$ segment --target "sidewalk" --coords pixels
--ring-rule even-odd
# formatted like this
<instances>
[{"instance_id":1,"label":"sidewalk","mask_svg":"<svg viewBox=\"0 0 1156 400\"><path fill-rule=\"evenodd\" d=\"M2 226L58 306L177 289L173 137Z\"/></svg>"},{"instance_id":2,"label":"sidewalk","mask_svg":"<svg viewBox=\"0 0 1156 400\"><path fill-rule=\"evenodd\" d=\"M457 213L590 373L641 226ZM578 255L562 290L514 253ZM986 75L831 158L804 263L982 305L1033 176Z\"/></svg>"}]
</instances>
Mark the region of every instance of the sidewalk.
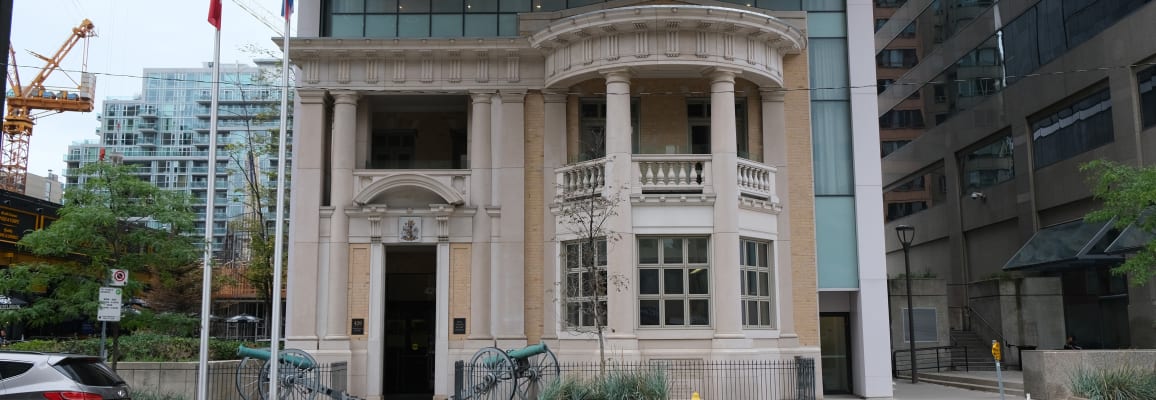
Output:
<instances>
[{"instance_id":1,"label":"sidewalk","mask_svg":"<svg viewBox=\"0 0 1156 400\"><path fill-rule=\"evenodd\" d=\"M931 399L954 400L993 399L1001 399L1000 395L996 393L969 390L927 383L923 383L911 384L910 381L896 381L893 383L894 393L894 399L899 400L916 400ZM1024 399L1024 397L1010 395L1006 395L1004 398L1009 400L1016 399Z\"/></svg>"}]
</instances>

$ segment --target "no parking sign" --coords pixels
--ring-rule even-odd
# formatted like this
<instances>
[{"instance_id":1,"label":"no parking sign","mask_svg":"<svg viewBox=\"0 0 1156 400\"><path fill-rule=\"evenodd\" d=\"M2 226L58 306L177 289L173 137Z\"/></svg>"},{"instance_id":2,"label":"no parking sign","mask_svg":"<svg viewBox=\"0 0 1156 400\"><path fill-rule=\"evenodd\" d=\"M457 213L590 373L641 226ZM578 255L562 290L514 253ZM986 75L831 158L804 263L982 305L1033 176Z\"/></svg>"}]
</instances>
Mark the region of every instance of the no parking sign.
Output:
<instances>
[{"instance_id":1,"label":"no parking sign","mask_svg":"<svg viewBox=\"0 0 1156 400\"><path fill-rule=\"evenodd\" d=\"M110 286L123 286L127 283L128 277L128 271L123 269L110 269Z\"/></svg>"}]
</instances>

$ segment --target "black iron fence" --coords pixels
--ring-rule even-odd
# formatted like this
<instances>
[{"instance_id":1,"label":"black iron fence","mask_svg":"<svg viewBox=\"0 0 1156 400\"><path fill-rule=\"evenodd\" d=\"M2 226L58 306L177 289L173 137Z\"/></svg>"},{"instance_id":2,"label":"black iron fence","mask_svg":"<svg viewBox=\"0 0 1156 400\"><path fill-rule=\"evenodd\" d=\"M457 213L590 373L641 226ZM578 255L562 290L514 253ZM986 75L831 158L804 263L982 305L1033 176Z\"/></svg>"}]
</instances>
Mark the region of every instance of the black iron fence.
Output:
<instances>
[{"instance_id":1,"label":"black iron fence","mask_svg":"<svg viewBox=\"0 0 1156 400\"><path fill-rule=\"evenodd\" d=\"M970 367L966 347L946 346L919 348L915 349L915 363L917 372L968 371ZM910 376L911 368L910 349L894 350L892 356L892 374L893 378L901 376Z\"/></svg>"},{"instance_id":2,"label":"black iron fence","mask_svg":"<svg viewBox=\"0 0 1156 400\"><path fill-rule=\"evenodd\" d=\"M208 370L208 399L220 400L262 399L260 391L268 392L268 373L261 362L248 362L241 366L239 361L230 362L210 363ZM292 369L279 371L279 376L295 375L294 385L287 388L283 386L278 389L285 393L298 393L302 394L315 393L319 388L310 386L320 386L345 392L348 387L348 367L344 361L327 364L319 364L311 370L305 371ZM290 396L279 395L284 398L299 398Z\"/></svg>"},{"instance_id":3,"label":"black iron fence","mask_svg":"<svg viewBox=\"0 0 1156 400\"><path fill-rule=\"evenodd\" d=\"M607 374L619 372L659 371L665 378L668 394L670 399L689 399L696 391L702 400L811 400L816 399L815 360L811 358L796 357L788 360L731 360L707 361L692 359L654 360L643 362L613 362L606 365ZM485 366L475 369L465 362L459 360L455 365L454 399L459 400L492 398L484 393L471 392L470 380L485 380L500 381L510 375L492 373L492 368ZM599 376L601 369L598 362L565 363L558 365L562 379L588 380ZM523 383L516 383L520 388Z\"/></svg>"}]
</instances>

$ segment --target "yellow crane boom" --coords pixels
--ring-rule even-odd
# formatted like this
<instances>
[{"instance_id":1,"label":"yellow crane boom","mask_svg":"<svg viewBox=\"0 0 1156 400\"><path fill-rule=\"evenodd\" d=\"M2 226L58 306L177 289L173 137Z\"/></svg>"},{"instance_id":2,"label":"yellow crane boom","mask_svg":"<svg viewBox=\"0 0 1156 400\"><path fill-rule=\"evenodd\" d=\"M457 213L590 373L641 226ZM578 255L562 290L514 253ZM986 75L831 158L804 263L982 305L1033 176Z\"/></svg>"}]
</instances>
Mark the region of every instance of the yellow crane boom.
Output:
<instances>
[{"instance_id":1,"label":"yellow crane boom","mask_svg":"<svg viewBox=\"0 0 1156 400\"><path fill-rule=\"evenodd\" d=\"M21 84L15 57L15 53L11 46L8 77L11 89L6 95L7 113L4 119L2 130L2 149L0 149L0 189L23 193L25 188L29 151L29 143L35 119L34 111L64 112L69 111L91 112L94 107L93 97L95 85L95 76L87 72L87 39L95 35L95 25L87 19L72 29L72 33L61 47L50 57L31 53L47 63L26 86ZM51 74L59 69L61 62L78 43L84 40L84 61L80 81L74 90L62 90L56 91L45 88L44 83Z\"/></svg>"}]
</instances>

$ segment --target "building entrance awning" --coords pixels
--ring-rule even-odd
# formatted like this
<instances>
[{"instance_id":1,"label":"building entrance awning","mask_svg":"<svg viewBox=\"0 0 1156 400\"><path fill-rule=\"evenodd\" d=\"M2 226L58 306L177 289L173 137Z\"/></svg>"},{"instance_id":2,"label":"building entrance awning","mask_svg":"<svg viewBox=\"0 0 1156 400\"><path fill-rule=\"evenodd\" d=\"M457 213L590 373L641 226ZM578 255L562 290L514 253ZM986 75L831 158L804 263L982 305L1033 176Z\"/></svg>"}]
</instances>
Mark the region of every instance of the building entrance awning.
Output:
<instances>
[{"instance_id":1,"label":"building entrance awning","mask_svg":"<svg viewBox=\"0 0 1156 400\"><path fill-rule=\"evenodd\" d=\"M1137 251L1144 247L1156 237L1151 230L1145 228L1150 222L1148 218L1153 210L1149 209L1141 213L1137 220L1127 226L1109 246L1105 249L1105 253L1110 254L1123 254Z\"/></svg>"},{"instance_id":2,"label":"building entrance awning","mask_svg":"<svg viewBox=\"0 0 1156 400\"><path fill-rule=\"evenodd\" d=\"M1041 229L1004 264L1003 270L1028 270L1059 269L1120 262L1124 257L1106 253L1107 248L1117 239L1119 231L1113 227L1114 220L1103 222L1088 222L1078 220Z\"/></svg>"}]
</instances>

